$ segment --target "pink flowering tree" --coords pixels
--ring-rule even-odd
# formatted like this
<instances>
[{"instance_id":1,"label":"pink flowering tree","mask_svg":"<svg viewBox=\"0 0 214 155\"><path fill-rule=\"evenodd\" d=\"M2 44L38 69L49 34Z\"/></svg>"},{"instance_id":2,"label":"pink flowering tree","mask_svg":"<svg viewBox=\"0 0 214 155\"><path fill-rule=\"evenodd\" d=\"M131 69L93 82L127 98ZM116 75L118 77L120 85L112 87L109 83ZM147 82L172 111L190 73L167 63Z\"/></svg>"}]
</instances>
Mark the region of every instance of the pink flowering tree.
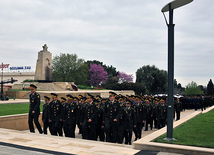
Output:
<instances>
[{"instance_id":1,"label":"pink flowering tree","mask_svg":"<svg viewBox=\"0 0 214 155\"><path fill-rule=\"evenodd\" d=\"M103 84L105 84L108 79L108 75L106 71L105 71L101 65L102 64L90 64L90 67L89 72L90 78L89 82L91 86L99 86Z\"/></svg>"},{"instance_id":2,"label":"pink flowering tree","mask_svg":"<svg viewBox=\"0 0 214 155\"><path fill-rule=\"evenodd\" d=\"M133 82L133 75L131 74L129 75L123 72L118 72L118 75L119 79L118 83L131 82Z\"/></svg>"}]
</instances>

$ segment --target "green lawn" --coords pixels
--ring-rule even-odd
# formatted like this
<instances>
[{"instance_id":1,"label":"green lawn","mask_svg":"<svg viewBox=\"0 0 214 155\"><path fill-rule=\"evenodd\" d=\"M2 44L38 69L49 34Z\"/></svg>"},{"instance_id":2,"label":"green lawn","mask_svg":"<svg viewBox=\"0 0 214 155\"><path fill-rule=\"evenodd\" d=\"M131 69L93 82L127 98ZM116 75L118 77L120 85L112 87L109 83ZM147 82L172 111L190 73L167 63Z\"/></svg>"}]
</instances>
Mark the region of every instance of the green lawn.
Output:
<instances>
[{"instance_id":1,"label":"green lawn","mask_svg":"<svg viewBox=\"0 0 214 155\"><path fill-rule=\"evenodd\" d=\"M29 111L29 104L1 104L0 107L0 116L8 115L19 114L28 113ZM40 109L42 113L42 104L40 104Z\"/></svg>"},{"instance_id":2,"label":"green lawn","mask_svg":"<svg viewBox=\"0 0 214 155\"><path fill-rule=\"evenodd\" d=\"M173 130L173 138L177 139L174 141L167 141L163 140L166 136L166 134L161 136L153 141L156 141L154 142L168 143L184 145L196 146L203 147L214 148L214 110L212 110L209 112L204 114L200 114L200 115L192 119L181 125Z\"/></svg>"}]
</instances>

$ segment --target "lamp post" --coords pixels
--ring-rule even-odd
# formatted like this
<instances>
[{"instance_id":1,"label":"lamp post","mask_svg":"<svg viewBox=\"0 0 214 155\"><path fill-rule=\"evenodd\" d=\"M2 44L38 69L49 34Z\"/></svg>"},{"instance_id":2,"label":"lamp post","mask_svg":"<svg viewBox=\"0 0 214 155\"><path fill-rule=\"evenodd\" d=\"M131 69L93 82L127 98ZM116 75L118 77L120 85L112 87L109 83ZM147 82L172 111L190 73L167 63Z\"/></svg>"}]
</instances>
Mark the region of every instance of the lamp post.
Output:
<instances>
[{"instance_id":1,"label":"lamp post","mask_svg":"<svg viewBox=\"0 0 214 155\"><path fill-rule=\"evenodd\" d=\"M173 120L174 102L173 94L174 90L174 28L175 24L173 24L173 10L180 7L185 5L193 1L194 0L174 0L163 7L161 11L163 14L164 15L166 23L168 27L168 98L167 117L167 136L166 140L173 140ZM165 17L164 12L168 12L169 10L169 23L167 23L166 17Z\"/></svg>"}]
</instances>

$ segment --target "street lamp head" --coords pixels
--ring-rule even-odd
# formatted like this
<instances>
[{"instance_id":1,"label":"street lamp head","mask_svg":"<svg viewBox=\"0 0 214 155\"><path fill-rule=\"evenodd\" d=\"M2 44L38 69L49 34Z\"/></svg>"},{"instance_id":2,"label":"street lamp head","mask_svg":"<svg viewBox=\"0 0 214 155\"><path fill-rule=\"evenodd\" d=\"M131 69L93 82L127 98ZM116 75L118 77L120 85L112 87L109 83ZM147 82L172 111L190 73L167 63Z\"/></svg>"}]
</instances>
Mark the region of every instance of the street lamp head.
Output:
<instances>
[{"instance_id":1,"label":"street lamp head","mask_svg":"<svg viewBox=\"0 0 214 155\"><path fill-rule=\"evenodd\" d=\"M192 2L194 0L175 0L167 4L162 8L161 12L166 12L170 10L170 4L171 6L171 10L178 8Z\"/></svg>"}]
</instances>

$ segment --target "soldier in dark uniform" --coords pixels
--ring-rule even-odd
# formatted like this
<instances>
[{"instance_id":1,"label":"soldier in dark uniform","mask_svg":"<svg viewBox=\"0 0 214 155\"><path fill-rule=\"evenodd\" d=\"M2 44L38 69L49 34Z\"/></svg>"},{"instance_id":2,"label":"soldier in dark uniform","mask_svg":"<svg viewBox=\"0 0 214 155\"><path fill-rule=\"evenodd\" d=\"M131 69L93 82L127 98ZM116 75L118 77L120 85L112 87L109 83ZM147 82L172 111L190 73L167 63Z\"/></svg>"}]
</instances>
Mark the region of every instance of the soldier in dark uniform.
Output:
<instances>
[{"instance_id":1,"label":"soldier in dark uniform","mask_svg":"<svg viewBox=\"0 0 214 155\"><path fill-rule=\"evenodd\" d=\"M125 114L126 104L125 97L121 95L118 95L118 102L120 105L121 110L121 114L118 121L118 134L117 138L118 136L117 142L121 144L123 143L124 135L124 130L125 120L125 116L124 118Z\"/></svg>"},{"instance_id":2,"label":"soldier in dark uniform","mask_svg":"<svg viewBox=\"0 0 214 155\"><path fill-rule=\"evenodd\" d=\"M179 98L176 98L174 103L174 107L176 115L176 120L179 120L180 118L180 113L182 110L182 106Z\"/></svg>"},{"instance_id":3,"label":"soldier in dark uniform","mask_svg":"<svg viewBox=\"0 0 214 155\"><path fill-rule=\"evenodd\" d=\"M80 99L82 98L84 98L79 95L78 97L74 97L74 102L76 103L78 111L77 116L77 118L80 118L81 116L81 105L80 101L81 103ZM76 122L79 129L79 134L81 134L81 130L80 119L77 119L77 122Z\"/></svg>"},{"instance_id":4,"label":"soldier in dark uniform","mask_svg":"<svg viewBox=\"0 0 214 155\"><path fill-rule=\"evenodd\" d=\"M67 96L66 94L68 102L66 104L63 111L63 117L64 127L65 135L66 137L70 137L75 138L75 131L76 125L78 121L79 117L78 116L78 110L76 102L74 102L74 98L73 96L68 94Z\"/></svg>"},{"instance_id":5,"label":"soldier in dark uniform","mask_svg":"<svg viewBox=\"0 0 214 155\"><path fill-rule=\"evenodd\" d=\"M43 120L43 130L44 134L47 134L47 128L49 127L50 134L51 132L50 124L48 120L49 109L50 97L44 96L45 101L43 105L42 122Z\"/></svg>"},{"instance_id":6,"label":"soldier in dark uniform","mask_svg":"<svg viewBox=\"0 0 214 155\"><path fill-rule=\"evenodd\" d=\"M160 106L159 103L159 99L157 98L154 99L153 110L153 114L154 126L157 130L158 128L158 119L157 116L158 118L158 114L159 106Z\"/></svg>"},{"instance_id":7,"label":"soldier in dark uniform","mask_svg":"<svg viewBox=\"0 0 214 155\"><path fill-rule=\"evenodd\" d=\"M167 104L166 106L165 101L166 100L162 99L160 101L159 111L158 116L158 121L159 123L158 127L159 129L165 127L167 120Z\"/></svg>"},{"instance_id":8,"label":"soldier in dark uniform","mask_svg":"<svg viewBox=\"0 0 214 155\"><path fill-rule=\"evenodd\" d=\"M40 96L36 91L37 87L34 85L32 84L30 85L31 93L29 96L30 104L29 110L28 121L30 132L35 132L33 122L33 120L40 134L42 134L42 132L43 132L40 124L38 120L40 113Z\"/></svg>"},{"instance_id":9,"label":"soldier in dark uniform","mask_svg":"<svg viewBox=\"0 0 214 155\"><path fill-rule=\"evenodd\" d=\"M98 111L97 118L98 122L97 125L97 129L96 133L97 133L96 139L98 139L98 136L100 141L104 141L105 139L104 130L103 115L103 107L101 105L101 99L100 101L96 99L95 101L94 99L95 104L97 107Z\"/></svg>"},{"instance_id":10,"label":"soldier in dark uniform","mask_svg":"<svg viewBox=\"0 0 214 155\"><path fill-rule=\"evenodd\" d=\"M136 128L136 115L133 108L131 106L131 102L132 101L128 100L126 102L126 107L124 116L125 120L124 131L125 140L125 144L127 144L131 145L132 136L133 128L133 127Z\"/></svg>"},{"instance_id":11,"label":"soldier in dark uniform","mask_svg":"<svg viewBox=\"0 0 214 155\"><path fill-rule=\"evenodd\" d=\"M62 117L63 109L61 108L63 108L61 103L58 99L57 97L58 95L54 93L51 93L52 99L51 103L50 101L50 105L49 108L50 106L49 119L49 123L50 121L52 128L51 126L52 130L52 135L56 135L57 137L57 135L62 136L62 125L61 127Z\"/></svg>"},{"instance_id":12,"label":"soldier in dark uniform","mask_svg":"<svg viewBox=\"0 0 214 155\"><path fill-rule=\"evenodd\" d=\"M63 113L64 111L64 109L67 103L66 100L66 98L62 97L61 98L61 102ZM60 122L63 130L65 136L65 133L64 122L62 121Z\"/></svg>"},{"instance_id":13,"label":"soldier in dark uniform","mask_svg":"<svg viewBox=\"0 0 214 155\"><path fill-rule=\"evenodd\" d=\"M153 115L153 108L149 100L147 99L144 101L146 102L145 107L145 118L146 122L145 131L148 131L148 124L150 124L150 128L152 131L153 125L152 119Z\"/></svg>"},{"instance_id":14,"label":"soldier in dark uniform","mask_svg":"<svg viewBox=\"0 0 214 155\"><path fill-rule=\"evenodd\" d=\"M87 101L88 103L84 110L83 115L83 122L82 126L83 130L83 136L84 134L83 138L86 139L92 140L96 140L96 134L97 118L98 110L94 102L93 103L94 97L94 96L88 93L88 97Z\"/></svg>"},{"instance_id":15,"label":"soldier in dark uniform","mask_svg":"<svg viewBox=\"0 0 214 155\"><path fill-rule=\"evenodd\" d=\"M143 125L145 121L145 111L142 105L142 101L139 96L136 96L135 98L136 104L133 106L135 111L136 117L136 128L134 128L135 138L135 142L137 139L141 139Z\"/></svg>"},{"instance_id":16,"label":"soldier in dark uniform","mask_svg":"<svg viewBox=\"0 0 214 155\"><path fill-rule=\"evenodd\" d=\"M116 143L117 141L118 122L119 119L121 114L121 108L119 104L115 99L116 95L117 94L113 92L109 92L109 100L105 103L104 112L104 119L106 135L106 140L107 142L111 142Z\"/></svg>"}]
</instances>

